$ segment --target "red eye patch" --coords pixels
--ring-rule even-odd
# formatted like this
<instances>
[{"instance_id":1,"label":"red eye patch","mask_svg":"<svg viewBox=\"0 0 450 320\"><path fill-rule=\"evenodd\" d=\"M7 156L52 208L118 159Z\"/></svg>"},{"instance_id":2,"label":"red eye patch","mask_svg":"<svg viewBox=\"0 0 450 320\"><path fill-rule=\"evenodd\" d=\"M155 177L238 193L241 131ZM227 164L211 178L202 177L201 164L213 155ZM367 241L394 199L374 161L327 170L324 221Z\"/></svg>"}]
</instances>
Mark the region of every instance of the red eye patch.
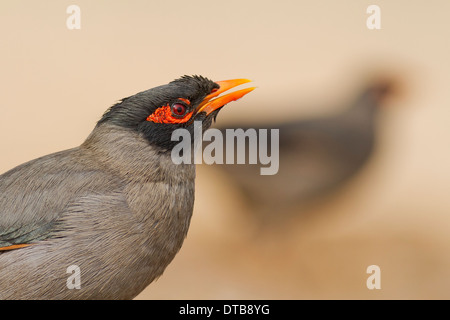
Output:
<instances>
[{"instance_id":1,"label":"red eye patch","mask_svg":"<svg viewBox=\"0 0 450 320\"><path fill-rule=\"evenodd\" d=\"M188 113L185 114L183 118L177 117L175 116L172 111L171 107L168 103L167 105L161 107L157 109L145 120L150 121L151 121L155 123L184 123L188 121L191 117L193 113L192 111Z\"/></svg>"}]
</instances>

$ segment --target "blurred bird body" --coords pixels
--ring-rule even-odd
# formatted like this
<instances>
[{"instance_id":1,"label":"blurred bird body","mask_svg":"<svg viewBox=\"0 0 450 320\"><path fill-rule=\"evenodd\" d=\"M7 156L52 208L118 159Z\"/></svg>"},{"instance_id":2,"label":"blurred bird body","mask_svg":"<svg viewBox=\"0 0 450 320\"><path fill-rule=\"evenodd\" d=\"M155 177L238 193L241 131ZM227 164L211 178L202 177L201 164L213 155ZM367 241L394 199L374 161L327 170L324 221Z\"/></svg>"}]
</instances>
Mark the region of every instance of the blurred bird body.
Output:
<instances>
[{"instance_id":1,"label":"blurred bird body","mask_svg":"<svg viewBox=\"0 0 450 320\"><path fill-rule=\"evenodd\" d=\"M216 91L220 93L234 86L237 82L213 82L203 77L184 77L167 85L148 90L123 100L109 109L83 144L79 147L45 156L21 165L0 176L0 299L132 299L161 274L179 250L188 231L194 203L195 166L191 164L174 165L170 152L174 144L170 139L172 131L180 127L191 130L191 119L201 119L206 129L223 105L239 98L248 92L231 94L212 100ZM80 289L69 289L65 282L71 274L67 271L70 266L77 266L80 271Z\"/></svg>"},{"instance_id":2,"label":"blurred bird body","mask_svg":"<svg viewBox=\"0 0 450 320\"><path fill-rule=\"evenodd\" d=\"M225 171L229 178L248 199L253 211L257 211L260 218L281 218L279 213L300 204L304 204L311 200L328 193L357 173L370 157L374 149L376 137L376 120L382 100L390 89L390 84L386 82L379 82L368 87L342 112L325 117L303 120L292 120L281 123L259 124L257 128L279 129L279 172L274 175L260 175L258 166L246 164L217 166ZM241 126L222 126L221 130L241 128L255 128L249 122Z\"/></svg>"}]
</instances>

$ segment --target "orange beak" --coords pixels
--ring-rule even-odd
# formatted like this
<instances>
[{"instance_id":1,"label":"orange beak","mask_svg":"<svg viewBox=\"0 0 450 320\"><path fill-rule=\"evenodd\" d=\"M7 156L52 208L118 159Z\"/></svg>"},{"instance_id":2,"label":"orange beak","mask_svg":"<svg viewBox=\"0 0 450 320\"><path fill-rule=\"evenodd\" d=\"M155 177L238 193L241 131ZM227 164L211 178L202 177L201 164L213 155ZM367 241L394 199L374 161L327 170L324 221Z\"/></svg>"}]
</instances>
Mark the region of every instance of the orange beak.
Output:
<instances>
[{"instance_id":1,"label":"orange beak","mask_svg":"<svg viewBox=\"0 0 450 320\"><path fill-rule=\"evenodd\" d=\"M248 93L255 89L255 87L248 88L229 93L219 97L215 99L212 99L218 96L222 93L242 84L246 83L251 82L251 80L245 79L235 79L233 80L220 81L215 82L220 86L218 90L208 95L204 99L197 108L196 113L205 112L207 115L216 110L222 107L228 103L237 100L241 98Z\"/></svg>"}]
</instances>

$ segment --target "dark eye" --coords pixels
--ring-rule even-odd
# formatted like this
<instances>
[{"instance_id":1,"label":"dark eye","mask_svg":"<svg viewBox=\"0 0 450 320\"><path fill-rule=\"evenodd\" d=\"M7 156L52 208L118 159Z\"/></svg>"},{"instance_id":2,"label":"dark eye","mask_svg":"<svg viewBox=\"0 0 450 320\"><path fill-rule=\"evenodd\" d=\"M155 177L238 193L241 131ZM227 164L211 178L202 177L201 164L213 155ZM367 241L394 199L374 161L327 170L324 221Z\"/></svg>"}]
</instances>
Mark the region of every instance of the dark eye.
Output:
<instances>
[{"instance_id":1,"label":"dark eye","mask_svg":"<svg viewBox=\"0 0 450 320\"><path fill-rule=\"evenodd\" d=\"M172 105L172 112L174 115L181 116L185 115L187 109L186 106L180 103L176 103Z\"/></svg>"}]
</instances>

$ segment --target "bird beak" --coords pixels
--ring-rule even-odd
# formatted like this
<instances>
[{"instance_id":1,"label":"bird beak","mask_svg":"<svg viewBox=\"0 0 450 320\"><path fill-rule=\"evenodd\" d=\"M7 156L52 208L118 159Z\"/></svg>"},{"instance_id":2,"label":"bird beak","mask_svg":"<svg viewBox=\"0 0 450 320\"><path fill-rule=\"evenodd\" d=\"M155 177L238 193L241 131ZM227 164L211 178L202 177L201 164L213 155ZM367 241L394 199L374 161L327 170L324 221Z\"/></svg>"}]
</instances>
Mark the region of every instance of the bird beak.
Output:
<instances>
[{"instance_id":1,"label":"bird beak","mask_svg":"<svg viewBox=\"0 0 450 320\"><path fill-rule=\"evenodd\" d=\"M215 110L219 109L225 105L230 102L235 101L241 98L248 93L255 89L255 87L248 88L229 93L219 97L215 99L212 99L218 96L222 93L242 84L246 83L251 82L251 80L245 79L236 79L232 80L228 80L215 82L219 85L219 89L206 96L197 108L196 113L204 112L208 115Z\"/></svg>"}]
</instances>

